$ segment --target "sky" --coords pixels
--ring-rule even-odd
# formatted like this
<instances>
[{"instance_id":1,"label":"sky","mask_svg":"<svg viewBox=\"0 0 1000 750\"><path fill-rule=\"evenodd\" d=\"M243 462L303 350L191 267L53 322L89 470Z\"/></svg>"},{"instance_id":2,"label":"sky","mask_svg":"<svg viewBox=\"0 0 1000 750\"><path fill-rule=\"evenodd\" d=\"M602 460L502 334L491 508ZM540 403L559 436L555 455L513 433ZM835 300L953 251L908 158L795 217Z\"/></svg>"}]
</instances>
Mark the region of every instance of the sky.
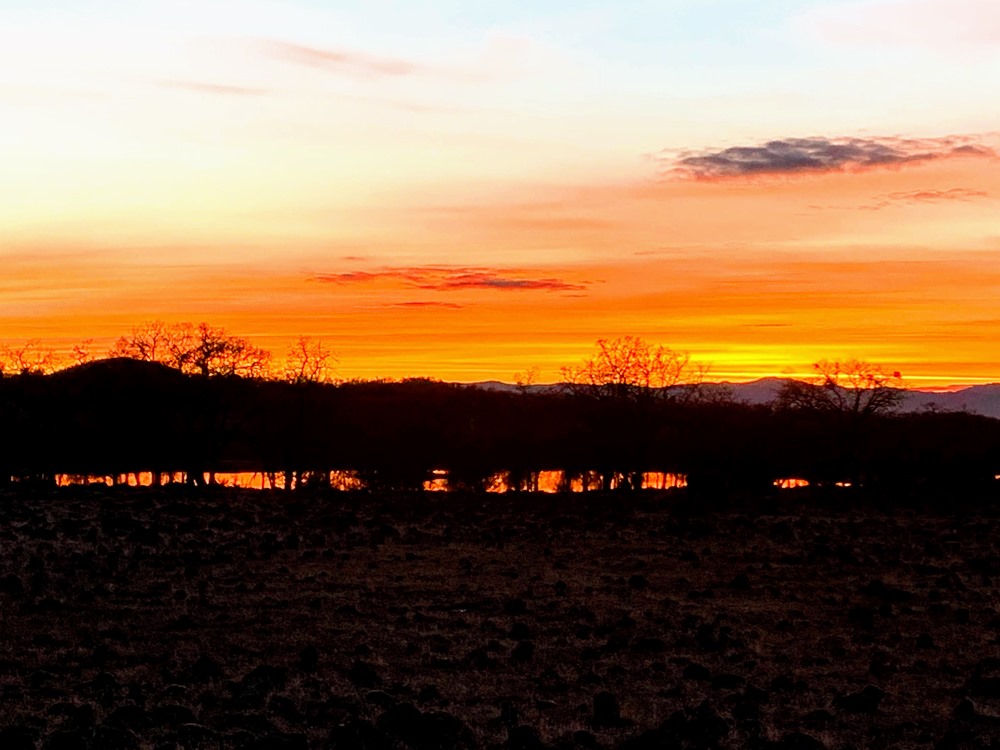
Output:
<instances>
[{"instance_id":1,"label":"sky","mask_svg":"<svg viewBox=\"0 0 1000 750\"><path fill-rule=\"evenodd\" d=\"M819 359L859 358L882 364L916 387L1000 381L1000 4L993 0L806 0L434 1L3 0L0 20L0 343L37 339L64 352L88 337L98 350L143 321L207 321L281 354L299 334L321 339L337 353L341 378L428 376L452 381L511 380L532 368L544 382L589 355L598 339L632 334L689 353L719 381L804 373Z\"/></svg>"}]
</instances>

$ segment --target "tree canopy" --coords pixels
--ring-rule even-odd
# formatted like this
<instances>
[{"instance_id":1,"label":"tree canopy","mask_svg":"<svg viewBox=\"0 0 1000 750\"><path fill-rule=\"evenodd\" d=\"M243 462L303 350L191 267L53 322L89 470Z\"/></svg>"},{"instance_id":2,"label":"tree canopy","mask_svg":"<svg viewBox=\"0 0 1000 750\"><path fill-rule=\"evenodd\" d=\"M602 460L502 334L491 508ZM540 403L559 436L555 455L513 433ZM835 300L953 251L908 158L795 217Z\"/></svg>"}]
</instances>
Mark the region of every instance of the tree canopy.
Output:
<instances>
[{"instance_id":1,"label":"tree canopy","mask_svg":"<svg viewBox=\"0 0 1000 750\"><path fill-rule=\"evenodd\" d=\"M568 387L573 394L623 402L635 402L657 398L663 400L682 400L691 396L704 379L706 368L692 362L689 353L654 344L636 336L624 336L613 339L599 339L596 343L596 352L578 365L564 367L561 372Z\"/></svg>"},{"instance_id":2,"label":"tree canopy","mask_svg":"<svg viewBox=\"0 0 1000 750\"><path fill-rule=\"evenodd\" d=\"M255 346L247 339L231 334L222 327L215 327L203 322L196 325L191 323L168 324L161 321L151 321L133 328L130 333L119 338L108 355L165 364L186 373L204 376L225 376L264 377L269 374L271 353Z\"/></svg>"},{"instance_id":3,"label":"tree canopy","mask_svg":"<svg viewBox=\"0 0 1000 750\"><path fill-rule=\"evenodd\" d=\"M879 365L855 359L840 361L823 360L814 364L815 375L811 382L791 380L784 384L779 394L779 404L783 407L835 412L856 417L864 417L893 411L901 404L903 396L903 382L899 371L887 372Z\"/></svg>"}]
</instances>

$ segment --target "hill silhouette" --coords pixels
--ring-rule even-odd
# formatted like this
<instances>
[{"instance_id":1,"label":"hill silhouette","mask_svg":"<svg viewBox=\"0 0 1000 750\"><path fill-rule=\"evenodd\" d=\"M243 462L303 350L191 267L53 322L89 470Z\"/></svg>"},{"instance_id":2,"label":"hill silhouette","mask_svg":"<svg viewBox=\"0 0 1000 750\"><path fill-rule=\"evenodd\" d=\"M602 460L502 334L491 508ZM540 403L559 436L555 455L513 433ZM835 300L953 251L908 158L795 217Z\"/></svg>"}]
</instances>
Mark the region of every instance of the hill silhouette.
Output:
<instances>
[{"instance_id":1,"label":"hill silhouette","mask_svg":"<svg viewBox=\"0 0 1000 750\"><path fill-rule=\"evenodd\" d=\"M904 412L917 412L930 409L945 411L962 411L1000 419L1000 382L942 390L902 389L903 397L899 411ZM752 405L766 405L774 402L785 385L794 381L790 378L767 377L745 382L708 382L701 385L708 391L729 392L733 400ZM565 389L566 385L561 383L520 386L493 380L477 382L470 384L488 391L517 392L524 390L533 393L553 392Z\"/></svg>"},{"instance_id":2,"label":"hill silhouette","mask_svg":"<svg viewBox=\"0 0 1000 750\"><path fill-rule=\"evenodd\" d=\"M77 364L55 372L52 377L65 380L88 381L103 386L126 382L130 383L141 382L178 382L184 378L183 374L174 368L162 363L135 359L127 357L110 357Z\"/></svg>"}]
</instances>

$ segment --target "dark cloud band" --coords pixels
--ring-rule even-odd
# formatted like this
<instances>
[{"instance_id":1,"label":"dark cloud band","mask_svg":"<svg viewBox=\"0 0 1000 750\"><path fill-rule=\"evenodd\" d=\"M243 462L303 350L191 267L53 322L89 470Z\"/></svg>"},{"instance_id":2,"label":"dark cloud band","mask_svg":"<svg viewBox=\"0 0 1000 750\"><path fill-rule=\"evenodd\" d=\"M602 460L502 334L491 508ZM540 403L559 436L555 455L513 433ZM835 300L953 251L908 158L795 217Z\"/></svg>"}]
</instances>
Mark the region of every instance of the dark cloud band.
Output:
<instances>
[{"instance_id":1,"label":"dark cloud band","mask_svg":"<svg viewBox=\"0 0 1000 750\"><path fill-rule=\"evenodd\" d=\"M879 211L888 208L953 203L970 203L974 201L989 199L990 195L985 191L966 188L952 188L947 190L931 189L893 192L874 196L870 202L854 205L810 205L811 209L822 210L830 209L843 210Z\"/></svg>"},{"instance_id":2,"label":"dark cloud band","mask_svg":"<svg viewBox=\"0 0 1000 750\"><path fill-rule=\"evenodd\" d=\"M661 158L667 163L667 171L675 175L696 179L714 179L744 176L786 175L799 173L849 171L898 166L957 156L992 157L996 152L967 135L928 139L878 138L793 138L774 140L755 146L739 146L716 150L662 154Z\"/></svg>"},{"instance_id":3,"label":"dark cloud band","mask_svg":"<svg viewBox=\"0 0 1000 750\"><path fill-rule=\"evenodd\" d=\"M564 292L583 291L587 285L552 277L531 277L521 272L499 269L472 267L423 266L407 268L390 268L377 271L357 271L329 274L320 274L313 277L316 281L338 284L355 284L384 280L395 281L411 288L438 291L469 289L489 289L505 291L532 290Z\"/></svg>"},{"instance_id":4,"label":"dark cloud band","mask_svg":"<svg viewBox=\"0 0 1000 750\"><path fill-rule=\"evenodd\" d=\"M466 305L448 302L424 301L407 301L403 302L395 303L386 306L396 308L431 308L454 309L463 309Z\"/></svg>"},{"instance_id":5,"label":"dark cloud band","mask_svg":"<svg viewBox=\"0 0 1000 750\"><path fill-rule=\"evenodd\" d=\"M946 190L940 190L930 189L889 193L886 198L891 201L909 203L969 202L977 199L989 197L986 191L963 188L954 188Z\"/></svg>"}]
</instances>

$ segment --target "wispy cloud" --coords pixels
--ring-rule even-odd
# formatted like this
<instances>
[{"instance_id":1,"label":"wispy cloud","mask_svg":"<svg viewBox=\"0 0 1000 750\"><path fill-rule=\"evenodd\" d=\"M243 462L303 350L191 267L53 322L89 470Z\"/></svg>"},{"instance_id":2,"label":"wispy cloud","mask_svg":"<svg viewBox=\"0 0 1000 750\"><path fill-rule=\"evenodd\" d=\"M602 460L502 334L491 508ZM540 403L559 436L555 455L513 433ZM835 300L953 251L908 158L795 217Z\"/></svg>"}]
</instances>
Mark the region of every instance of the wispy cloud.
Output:
<instances>
[{"instance_id":1,"label":"wispy cloud","mask_svg":"<svg viewBox=\"0 0 1000 750\"><path fill-rule=\"evenodd\" d=\"M979 198L985 198L989 195L986 191L963 188L953 188L946 190L920 190L889 193L886 197L890 201L910 203L935 203L956 201L961 202L969 202Z\"/></svg>"},{"instance_id":2,"label":"wispy cloud","mask_svg":"<svg viewBox=\"0 0 1000 750\"><path fill-rule=\"evenodd\" d=\"M989 192L964 188L953 188L948 190L928 189L894 192L874 196L870 201L859 205L833 205L829 206L817 205L810 206L815 209L837 209L850 210L877 211L895 206L905 206L952 203L966 203L989 198Z\"/></svg>"},{"instance_id":3,"label":"wispy cloud","mask_svg":"<svg viewBox=\"0 0 1000 750\"><path fill-rule=\"evenodd\" d=\"M792 175L801 173L851 171L910 165L945 158L962 156L979 157L994 157L996 153L973 136L948 136L928 139L842 137L836 138L820 137L779 139L752 146L738 146L697 151L663 152L659 157L665 162L667 174L684 178L709 180L746 176Z\"/></svg>"},{"instance_id":4,"label":"wispy cloud","mask_svg":"<svg viewBox=\"0 0 1000 750\"><path fill-rule=\"evenodd\" d=\"M386 276L399 278L398 274L363 272L345 272L333 274L319 274L313 277L312 280L328 283L344 284L361 283L375 281Z\"/></svg>"},{"instance_id":5,"label":"wispy cloud","mask_svg":"<svg viewBox=\"0 0 1000 750\"><path fill-rule=\"evenodd\" d=\"M164 80L156 83L161 88L182 90L211 95L236 96L259 96L269 93L266 89L204 82L181 80Z\"/></svg>"},{"instance_id":6,"label":"wispy cloud","mask_svg":"<svg viewBox=\"0 0 1000 750\"><path fill-rule=\"evenodd\" d=\"M556 278L539 278L533 279L505 277L492 272L471 272L458 274L444 278L439 282L427 284L422 288L445 289L478 288L508 290L539 290L562 291L578 291L584 289L583 285L564 281Z\"/></svg>"},{"instance_id":7,"label":"wispy cloud","mask_svg":"<svg viewBox=\"0 0 1000 750\"><path fill-rule=\"evenodd\" d=\"M432 308L455 309L462 309L467 306L458 303L429 301L407 301L405 302L395 303L387 305L387 307L398 308Z\"/></svg>"},{"instance_id":8,"label":"wispy cloud","mask_svg":"<svg viewBox=\"0 0 1000 750\"><path fill-rule=\"evenodd\" d=\"M426 70L425 66L411 61L395 58L381 57L346 49L325 49L310 47L283 41L265 41L259 43L259 49L267 56L283 61L311 67L329 70L350 76L371 78L408 76Z\"/></svg>"},{"instance_id":9,"label":"wispy cloud","mask_svg":"<svg viewBox=\"0 0 1000 750\"><path fill-rule=\"evenodd\" d=\"M402 268L388 268L375 271L356 271L328 274L318 274L311 278L316 281L343 285L386 281L399 283L409 288L437 291L472 289L488 289L504 291L518 291L533 290L563 292L580 292L587 288L588 282L576 283L553 277L535 277L516 270L475 267L421 266Z\"/></svg>"}]
</instances>

